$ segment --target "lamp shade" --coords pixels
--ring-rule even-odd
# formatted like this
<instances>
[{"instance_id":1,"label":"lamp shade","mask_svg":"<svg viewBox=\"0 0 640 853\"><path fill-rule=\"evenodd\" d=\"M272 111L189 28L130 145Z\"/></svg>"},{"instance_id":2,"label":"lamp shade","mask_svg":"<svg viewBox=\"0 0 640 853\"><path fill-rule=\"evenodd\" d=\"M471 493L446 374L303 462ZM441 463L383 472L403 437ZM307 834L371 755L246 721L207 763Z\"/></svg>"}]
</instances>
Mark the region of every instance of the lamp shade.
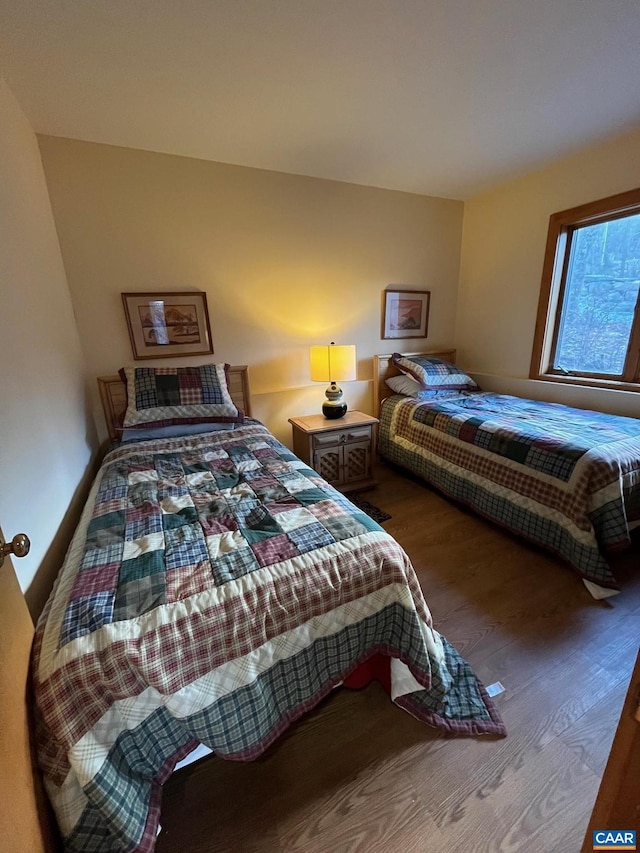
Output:
<instances>
[{"instance_id":1,"label":"lamp shade","mask_svg":"<svg viewBox=\"0 0 640 853\"><path fill-rule=\"evenodd\" d=\"M352 381L356 380L356 345L337 345L333 344L322 346L311 346L310 351L310 378L314 381L333 382Z\"/></svg>"}]
</instances>

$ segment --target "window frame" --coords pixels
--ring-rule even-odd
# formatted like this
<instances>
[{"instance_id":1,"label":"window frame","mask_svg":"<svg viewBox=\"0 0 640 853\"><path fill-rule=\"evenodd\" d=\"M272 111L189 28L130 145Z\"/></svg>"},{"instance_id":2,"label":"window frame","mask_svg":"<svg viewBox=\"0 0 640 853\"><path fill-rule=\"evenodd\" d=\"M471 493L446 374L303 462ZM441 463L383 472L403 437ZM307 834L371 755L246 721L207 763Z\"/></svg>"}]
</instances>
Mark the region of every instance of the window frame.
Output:
<instances>
[{"instance_id":1,"label":"window frame","mask_svg":"<svg viewBox=\"0 0 640 853\"><path fill-rule=\"evenodd\" d=\"M573 236L577 228L615 220L633 214L640 214L640 188L632 190L550 215L547 237L529 377L537 380L629 391L640 392L640 290L637 298L622 377L573 371L564 372L552 367L554 361L560 324L559 315L563 301Z\"/></svg>"}]
</instances>

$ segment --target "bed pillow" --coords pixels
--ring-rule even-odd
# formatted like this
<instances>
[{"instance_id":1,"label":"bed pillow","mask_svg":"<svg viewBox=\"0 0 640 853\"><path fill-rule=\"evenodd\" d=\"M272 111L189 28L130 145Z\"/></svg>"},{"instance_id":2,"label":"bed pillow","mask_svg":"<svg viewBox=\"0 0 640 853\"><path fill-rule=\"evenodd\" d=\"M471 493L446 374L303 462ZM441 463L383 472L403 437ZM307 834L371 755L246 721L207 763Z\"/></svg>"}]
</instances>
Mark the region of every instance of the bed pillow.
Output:
<instances>
[{"instance_id":1,"label":"bed pillow","mask_svg":"<svg viewBox=\"0 0 640 853\"><path fill-rule=\"evenodd\" d=\"M229 424L225 423L200 423L198 424L174 424L167 426L140 428L135 427L122 429L121 442L133 440L146 440L161 439L222 431L234 430L237 424L233 423Z\"/></svg>"},{"instance_id":2,"label":"bed pillow","mask_svg":"<svg viewBox=\"0 0 640 853\"><path fill-rule=\"evenodd\" d=\"M243 412L236 407L229 393L227 379L228 364L215 363L194 367L121 368L120 375L127 387L127 405L122 426L126 428L141 428L167 426L179 424L222 423L226 424L243 423Z\"/></svg>"},{"instance_id":3,"label":"bed pillow","mask_svg":"<svg viewBox=\"0 0 640 853\"><path fill-rule=\"evenodd\" d=\"M459 398L461 394L473 389L455 390L456 389L441 388L425 389L417 381L408 376L404 375L391 377L384 382L394 393L399 394L423 401L427 400L436 401L441 401L453 398Z\"/></svg>"},{"instance_id":4,"label":"bed pillow","mask_svg":"<svg viewBox=\"0 0 640 853\"><path fill-rule=\"evenodd\" d=\"M387 378L384 383L395 393L407 396L415 396L424 390L422 385L410 376L403 374Z\"/></svg>"},{"instance_id":5,"label":"bed pillow","mask_svg":"<svg viewBox=\"0 0 640 853\"><path fill-rule=\"evenodd\" d=\"M393 353L392 362L399 370L408 375L418 382L424 390L440 389L447 390L477 390L478 387L474 380L458 367L450 363L434 357L422 356L404 356L399 353Z\"/></svg>"}]
</instances>

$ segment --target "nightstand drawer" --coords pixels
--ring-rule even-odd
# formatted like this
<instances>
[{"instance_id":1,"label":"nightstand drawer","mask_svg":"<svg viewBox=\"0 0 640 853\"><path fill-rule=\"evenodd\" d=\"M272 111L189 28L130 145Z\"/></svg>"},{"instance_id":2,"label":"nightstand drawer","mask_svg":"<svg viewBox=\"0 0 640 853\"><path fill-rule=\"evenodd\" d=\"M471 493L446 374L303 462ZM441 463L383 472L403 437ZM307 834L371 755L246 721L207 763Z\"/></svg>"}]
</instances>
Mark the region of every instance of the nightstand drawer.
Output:
<instances>
[{"instance_id":1,"label":"nightstand drawer","mask_svg":"<svg viewBox=\"0 0 640 853\"><path fill-rule=\"evenodd\" d=\"M366 440L371 438L371 427L369 426L340 430L334 430L330 432L314 434L312 437L312 443L314 448L319 448Z\"/></svg>"}]
</instances>

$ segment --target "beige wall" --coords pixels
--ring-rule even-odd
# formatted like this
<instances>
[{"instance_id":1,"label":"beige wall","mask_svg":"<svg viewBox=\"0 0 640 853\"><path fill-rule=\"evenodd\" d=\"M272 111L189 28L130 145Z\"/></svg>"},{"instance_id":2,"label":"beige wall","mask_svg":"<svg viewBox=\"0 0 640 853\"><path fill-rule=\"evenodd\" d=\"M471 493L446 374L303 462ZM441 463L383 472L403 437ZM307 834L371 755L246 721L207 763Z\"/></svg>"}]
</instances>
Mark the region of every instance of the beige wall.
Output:
<instances>
[{"instance_id":1,"label":"beige wall","mask_svg":"<svg viewBox=\"0 0 640 853\"><path fill-rule=\"evenodd\" d=\"M640 129L574 155L465 202L462 252L455 339L460 363L472 371L482 386L489 389L625 414L640 416L640 395L626 392L585 389L527 380L529 369L549 216L553 213L640 186Z\"/></svg>"},{"instance_id":2,"label":"beige wall","mask_svg":"<svg viewBox=\"0 0 640 853\"><path fill-rule=\"evenodd\" d=\"M207 293L216 360L249 364L256 414L281 440L291 443L289 417L319 411L325 389L308 378L308 346L332 341L358 345L359 381L344 386L350 407L371 411L371 355L395 348L380 339L381 292L392 283L432 290L429 340L411 341L412 347L451 345L454 329L463 203L167 155L43 136L39 142L79 330L90 375L110 373L133 361L120 296L122 291L196 289Z\"/></svg>"},{"instance_id":3,"label":"beige wall","mask_svg":"<svg viewBox=\"0 0 640 853\"><path fill-rule=\"evenodd\" d=\"M30 555L15 562L16 571L33 613L38 611L66 547L65 517L97 447L94 425L87 408L83 359L35 134L5 82L0 77L0 315L2 319L0 409L1 460L0 523L8 539L18 532L27 532L32 542Z\"/></svg>"}]
</instances>

